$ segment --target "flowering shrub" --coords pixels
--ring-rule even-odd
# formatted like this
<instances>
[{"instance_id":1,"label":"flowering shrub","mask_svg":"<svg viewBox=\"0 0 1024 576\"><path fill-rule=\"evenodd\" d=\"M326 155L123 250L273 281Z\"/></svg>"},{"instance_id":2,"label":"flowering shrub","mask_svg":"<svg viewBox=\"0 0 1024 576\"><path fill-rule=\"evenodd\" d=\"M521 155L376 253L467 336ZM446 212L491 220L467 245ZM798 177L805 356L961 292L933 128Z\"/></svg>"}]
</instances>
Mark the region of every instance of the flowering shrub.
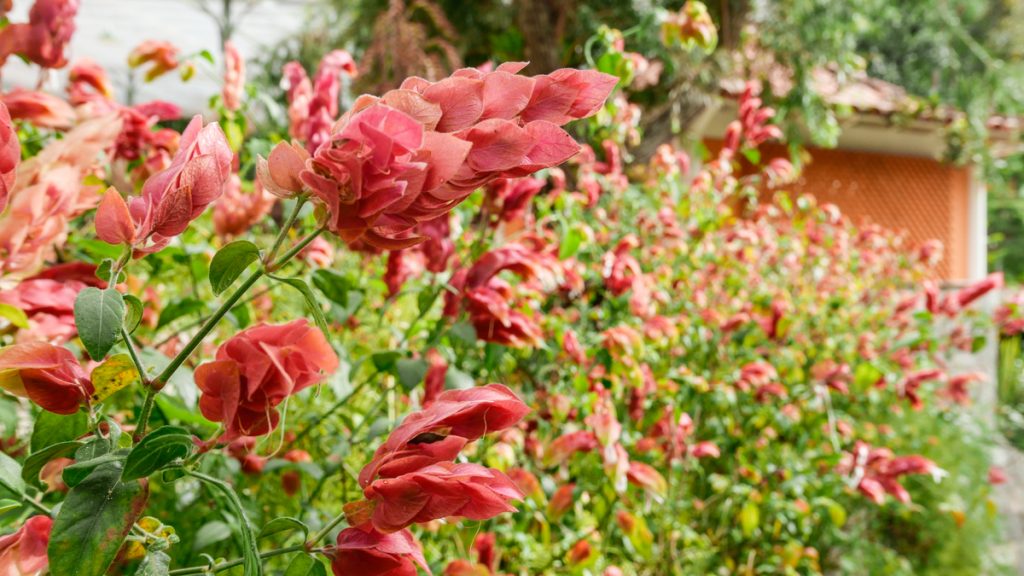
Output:
<instances>
[{"instance_id":1,"label":"flowering shrub","mask_svg":"<svg viewBox=\"0 0 1024 576\"><path fill-rule=\"evenodd\" d=\"M640 137L627 124L637 111L612 90L634 75L572 70L527 77L516 62L459 71L437 82L412 77L395 90L339 106L343 78L359 74L347 52L331 52L311 79L298 62L286 65L288 134L261 134L248 106L243 56L227 45L216 122L194 117L180 133L170 127L181 112L165 101L126 106L114 101L103 69L90 62L72 62L67 100L35 92L36 107L0 106L1 172L7 207L0 215L0 358L3 518L11 533L0 540L0 565L9 573L178 575L218 573L327 575L502 574L917 573L939 566L977 570L988 523L984 454L965 408L975 376L945 373L947 353L976 344L970 304L1002 281L998 276L944 297L930 281L936 247L911 248L886 230L853 228L834 208L780 193L768 204L758 191L791 179L795 168L779 159L741 178L737 160L781 133L750 89L719 153L696 169L684 153L665 145L649 165L627 165L623 142ZM8 42L6 50L46 67L61 67L78 2L39 0L26 27L49 43ZM198 66L165 41L151 41L128 57L149 78ZM712 41L701 14L688 14L697 31L700 42ZM568 132L601 136L597 151Z\"/></svg>"}]
</instances>

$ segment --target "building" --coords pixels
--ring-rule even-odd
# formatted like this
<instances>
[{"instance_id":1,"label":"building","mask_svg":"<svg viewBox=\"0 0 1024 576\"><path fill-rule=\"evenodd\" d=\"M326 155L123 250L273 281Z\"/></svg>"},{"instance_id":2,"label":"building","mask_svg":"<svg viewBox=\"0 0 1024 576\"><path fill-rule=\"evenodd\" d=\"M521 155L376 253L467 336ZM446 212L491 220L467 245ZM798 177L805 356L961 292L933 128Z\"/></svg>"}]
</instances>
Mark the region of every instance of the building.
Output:
<instances>
[{"instance_id":1,"label":"building","mask_svg":"<svg viewBox=\"0 0 1024 576\"><path fill-rule=\"evenodd\" d=\"M912 116L904 113L913 102L901 88L886 82L863 78L840 85L829 72L817 74L818 89L831 103L848 108L852 112L843 120L838 145L835 149L808 148L809 160L798 181L784 188L795 193L811 193L822 203L833 203L856 224L874 223L890 229L905 232L910 244L919 244L932 239L941 241L946 251L937 271L942 280L955 283L979 279L987 273L987 211L985 186L973 167L953 165L941 160L946 147L946 126L957 116L951 111ZM742 83L728 83L722 88L726 96L718 108L705 114L700 130L709 148L717 148L729 122L735 118L737 109L735 98L743 89ZM1000 118L992 122L993 133L1004 138L1019 127L1015 123ZM762 160L789 154L782 146L762 147Z\"/></svg>"}]
</instances>

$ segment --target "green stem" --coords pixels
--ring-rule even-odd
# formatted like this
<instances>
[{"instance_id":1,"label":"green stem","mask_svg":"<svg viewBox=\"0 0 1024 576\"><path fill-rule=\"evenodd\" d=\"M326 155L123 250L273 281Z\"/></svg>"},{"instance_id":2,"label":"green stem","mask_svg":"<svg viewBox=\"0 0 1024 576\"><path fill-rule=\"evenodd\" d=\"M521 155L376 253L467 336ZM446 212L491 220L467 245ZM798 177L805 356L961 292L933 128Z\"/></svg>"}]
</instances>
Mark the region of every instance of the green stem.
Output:
<instances>
[{"instance_id":1,"label":"green stem","mask_svg":"<svg viewBox=\"0 0 1024 576\"><path fill-rule=\"evenodd\" d=\"M375 379L380 372L376 370L364 380L357 385L347 394L342 397L328 409L319 415L308 425L301 431L296 436L291 443L296 444L305 437L322 422L328 417L343 406L356 395L369 383Z\"/></svg>"},{"instance_id":2,"label":"green stem","mask_svg":"<svg viewBox=\"0 0 1024 576\"><path fill-rule=\"evenodd\" d=\"M298 217L300 211L306 201L305 197L299 196L296 200L295 206L291 213L283 225L277 237L273 246L265 258L264 263L268 264L274 261L274 259L289 231Z\"/></svg>"},{"instance_id":3,"label":"green stem","mask_svg":"<svg viewBox=\"0 0 1024 576\"><path fill-rule=\"evenodd\" d=\"M245 564L244 576L262 576L263 572L262 567L261 556L251 522L245 512L240 499L234 490L227 482L196 471L186 470L187 474L216 488L228 499L234 513L238 515L242 534L242 541L247 551L243 559L239 560L238 564ZM247 560L255 559L255 564L250 564Z\"/></svg>"},{"instance_id":4,"label":"green stem","mask_svg":"<svg viewBox=\"0 0 1024 576\"><path fill-rule=\"evenodd\" d=\"M123 326L121 329L121 334L127 348L130 356L137 370L141 382L146 386L147 382L146 373L133 342L131 336Z\"/></svg>"},{"instance_id":5,"label":"green stem","mask_svg":"<svg viewBox=\"0 0 1024 576\"><path fill-rule=\"evenodd\" d=\"M307 247L316 237L326 230L326 226L323 226L305 237L277 260L266 266L267 273L271 273L277 270Z\"/></svg>"},{"instance_id":6,"label":"green stem","mask_svg":"<svg viewBox=\"0 0 1024 576\"><path fill-rule=\"evenodd\" d=\"M207 320L200 329L157 377L153 380L151 388L159 391L169 380L176 371L209 334L220 320L233 308L238 301L264 274L263 269L257 269L235 290Z\"/></svg>"},{"instance_id":7,"label":"green stem","mask_svg":"<svg viewBox=\"0 0 1024 576\"><path fill-rule=\"evenodd\" d=\"M153 386L147 387L147 392L135 431L133 437L136 442L142 439L145 435L148 422L151 416L158 390Z\"/></svg>"},{"instance_id":8,"label":"green stem","mask_svg":"<svg viewBox=\"0 0 1024 576\"><path fill-rule=\"evenodd\" d=\"M210 565L196 566L172 570L167 574L170 576L176 576L199 575L219 572L244 564L244 559L239 558L234 560L214 565ZM305 550L304 545L296 545L267 551L260 554L260 558L264 559L296 552L300 552Z\"/></svg>"},{"instance_id":9,"label":"green stem","mask_svg":"<svg viewBox=\"0 0 1024 576\"><path fill-rule=\"evenodd\" d=\"M330 533L330 531L346 520L346 515L343 512L328 522L325 526L318 531L311 537L307 539L306 546L311 548L317 544Z\"/></svg>"}]
</instances>

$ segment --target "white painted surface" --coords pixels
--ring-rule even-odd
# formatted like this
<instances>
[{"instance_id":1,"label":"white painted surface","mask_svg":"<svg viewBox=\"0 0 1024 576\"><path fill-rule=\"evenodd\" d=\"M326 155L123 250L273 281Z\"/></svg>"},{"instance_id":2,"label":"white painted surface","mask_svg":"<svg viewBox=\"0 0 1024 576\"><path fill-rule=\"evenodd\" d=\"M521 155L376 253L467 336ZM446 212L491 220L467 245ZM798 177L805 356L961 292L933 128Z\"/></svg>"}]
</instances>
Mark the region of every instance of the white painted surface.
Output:
<instances>
[{"instance_id":1,"label":"white painted surface","mask_svg":"<svg viewBox=\"0 0 1024 576\"><path fill-rule=\"evenodd\" d=\"M116 89L119 100L124 101L129 82L127 55L135 46L147 39L172 41L185 54L194 54L207 49L217 58L217 65L211 66L201 59L195 77L184 84L174 72L148 84L136 79L135 103L159 98L175 102L189 114L204 110L209 97L220 92L221 53L218 29L215 21L198 7L198 2L205 2L220 12L220 0L81 0L76 33L69 48L68 55L71 62L80 57L89 57L97 61L107 70ZM263 49L298 31L308 19L315 16L316 0L258 0L240 21L233 39L247 58L255 56ZM35 87L39 77L37 67L27 65L13 57L3 69L3 89L8 90L14 87ZM25 21L33 0L14 0L15 8L11 15L12 22ZM63 94L66 75L65 70L56 72L44 85L47 90Z\"/></svg>"},{"instance_id":2,"label":"white painted surface","mask_svg":"<svg viewBox=\"0 0 1024 576\"><path fill-rule=\"evenodd\" d=\"M970 280L980 280L988 273L987 258L987 244L988 240L987 221L987 188L985 183L978 175L979 167L972 167L969 176L969 219L968 272Z\"/></svg>"}]
</instances>

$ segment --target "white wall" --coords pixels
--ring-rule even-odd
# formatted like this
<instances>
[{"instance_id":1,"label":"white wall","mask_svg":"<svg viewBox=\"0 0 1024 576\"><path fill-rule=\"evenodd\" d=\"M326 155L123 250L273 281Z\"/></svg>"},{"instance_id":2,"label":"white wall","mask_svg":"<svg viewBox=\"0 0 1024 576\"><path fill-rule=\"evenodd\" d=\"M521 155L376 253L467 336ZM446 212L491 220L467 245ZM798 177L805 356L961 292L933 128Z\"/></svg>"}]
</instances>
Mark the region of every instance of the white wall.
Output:
<instances>
[{"instance_id":1,"label":"white wall","mask_svg":"<svg viewBox=\"0 0 1024 576\"><path fill-rule=\"evenodd\" d=\"M208 98L220 91L220 44L217 24L196 5L203 1L219 10L220 0L81 0L76 32L68 52L70 62L80 57L90 57L105 67L118 92L118 98L123 101L128 83L127 55L136 45L148 39L173 41L186 55L208 50L219 60L215 68L202 61L193 80L183 84L176 74L170 74L149 84L140 83L134 101L141 102L158 98L177 103L187 114L205 110ZM256 56L262 47L271 45L299 30L307 19L315 16L316 1L311 0L255 0L253 7L240 22L234 40L246 57ZM3 69L3 88L8 91L13 87L35 87L38 80L38 70L13 57ZM33 0L15 0L11 21L26 21ZM49 90L62 93L66 74L65 70L54 75L45 86Z\"/></svg>"}]
</instances>

